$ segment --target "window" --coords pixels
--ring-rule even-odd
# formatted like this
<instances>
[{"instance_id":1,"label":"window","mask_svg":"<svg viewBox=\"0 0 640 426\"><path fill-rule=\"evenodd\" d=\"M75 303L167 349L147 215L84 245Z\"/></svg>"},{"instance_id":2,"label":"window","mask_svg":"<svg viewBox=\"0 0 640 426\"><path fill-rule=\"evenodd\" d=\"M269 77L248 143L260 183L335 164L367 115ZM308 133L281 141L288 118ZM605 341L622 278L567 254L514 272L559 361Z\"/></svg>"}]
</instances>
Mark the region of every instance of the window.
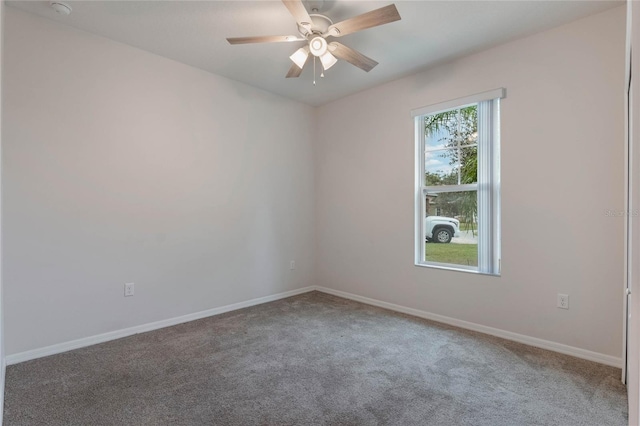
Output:
<instances>
[{"instance_id":1,"label":"window","mask_svg":"<svg viewBox=\"0 0 640 426\"><path fill-rule=\"evenodd\" d=\"M420 266L430 266L477 272L496 275L500 274L500 208L499 123L500 99L505 96L504 88L414 110L416 142L416 196L415 200L416 232L415 263Z\"/></svg>"}]
</instances>

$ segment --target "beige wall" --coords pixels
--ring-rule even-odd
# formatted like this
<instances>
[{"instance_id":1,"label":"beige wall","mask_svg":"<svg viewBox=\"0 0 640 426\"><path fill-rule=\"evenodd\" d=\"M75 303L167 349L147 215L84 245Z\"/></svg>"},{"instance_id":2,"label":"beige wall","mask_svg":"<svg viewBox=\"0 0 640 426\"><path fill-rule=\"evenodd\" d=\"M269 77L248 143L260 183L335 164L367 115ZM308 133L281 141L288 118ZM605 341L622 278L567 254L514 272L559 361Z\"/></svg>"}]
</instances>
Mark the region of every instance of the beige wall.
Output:
<instances>
[{"instance_id":1,"label":"beige wall","mask_svg":"<svg viewBox=\"0 0 640 426\"><path fill-rule=\"evenodd\" d=\"M623 218L606 216L605 210L624 210L624 175L623 112L625 9L621 7L526 38L321 106L318 111L318 142L315 159L316 174L317 284L400 305L613 356L620 357L622 341ZM495 277L414 267L414 139L411 109L501 87L507 88L507 97L502 103L502 277ZM570 310L556 309L556 293L570 294Z\"/></svg>"},{"instance_id":2,"label":"beige wall","mask_svg":"<svg viewBox=\"0 0 640 426\"><path fill-rule=\"evenodd\" d=\"M127 46L9 8L6 12L3 138L3 230L7 354L11 354L312 285L314 227L312 149L314 110L310 107ZM123 298L123 284L135 281L135 297ZM296 269L289 272L289 260L296 260Z\"/></svg>"}]
</instances>

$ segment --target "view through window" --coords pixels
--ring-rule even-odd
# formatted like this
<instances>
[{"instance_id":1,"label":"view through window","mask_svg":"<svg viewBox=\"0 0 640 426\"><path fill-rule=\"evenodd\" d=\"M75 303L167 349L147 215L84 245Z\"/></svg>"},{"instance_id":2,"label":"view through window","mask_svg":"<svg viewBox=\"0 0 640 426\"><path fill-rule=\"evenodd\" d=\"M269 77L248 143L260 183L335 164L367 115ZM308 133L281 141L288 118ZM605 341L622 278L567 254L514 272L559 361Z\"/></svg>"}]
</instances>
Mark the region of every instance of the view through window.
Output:
<instances>
[{"instance_id":1,"label":"view through window","mask_svg":"<svg viewBox=\"0 0 640 426\"><path fill-rule=\"evenodd\" d=\"M426 142L425 147L425 243L425 260L429 261L468 266L478 266L478 238L477 231L478 211L477 192L476 188L459 187L464 185L477 183L477 141L478 137L477 120L477 104L462 108L426 116L424 120ZM443 190L444 185L457 187Z\"/></svg>"}]
</instances>

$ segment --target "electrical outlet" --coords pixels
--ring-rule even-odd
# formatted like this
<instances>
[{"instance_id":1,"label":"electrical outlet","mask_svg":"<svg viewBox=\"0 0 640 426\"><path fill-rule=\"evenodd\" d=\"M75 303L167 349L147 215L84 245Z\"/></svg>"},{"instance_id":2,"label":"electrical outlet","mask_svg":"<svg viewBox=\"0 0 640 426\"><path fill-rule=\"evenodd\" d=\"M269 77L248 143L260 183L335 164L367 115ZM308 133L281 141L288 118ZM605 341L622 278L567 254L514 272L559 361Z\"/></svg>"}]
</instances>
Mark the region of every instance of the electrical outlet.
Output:
<instances>
[{"instance_id":1,"label":"electrical outlet","mask_svg":"<svg viewBox=\"0 0 640 426\"><path fill-rule=\"evenodd\" d=\"M134 283L126 283L124 286L124 295L125 297L134 296Z\"/></svg>"},{"instance_id":2,"label":"electrical outlet","mask_svg":"<svg viewBox=\"0 0 640 426\"><path fill-rule=\"evenodd\" d=\"M296 261L292 260L290 262L290 270L294 270L295 268L295 262Z\"/></svg>"},{"instance_id":3,"label":"electrical outlet","mask_svg":"<svg viewBox=\"0 0 640 426\"><path fill-rule=\"evenodd\" d=\"M569 309L569 295L563 294L558 294L557 297L557 307L560 308L565 309Z\"/></svg>"}]
</instances>

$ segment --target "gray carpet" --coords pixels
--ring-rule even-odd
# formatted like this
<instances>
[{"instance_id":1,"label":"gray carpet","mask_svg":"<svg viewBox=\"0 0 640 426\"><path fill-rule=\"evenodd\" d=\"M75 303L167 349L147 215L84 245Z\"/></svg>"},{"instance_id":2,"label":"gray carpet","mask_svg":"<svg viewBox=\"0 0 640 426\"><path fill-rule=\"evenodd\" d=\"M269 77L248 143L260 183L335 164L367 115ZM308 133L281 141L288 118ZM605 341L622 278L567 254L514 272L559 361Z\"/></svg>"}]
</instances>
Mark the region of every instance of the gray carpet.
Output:
<instances>
[{"instance_id":1,"label":"gray carpet","mask_svg":"<svg viewBox=\"0 0 640 426\"><path fill-rule=\"evenodd\" d=\"M7 368L5 425L428 425L627 425L626 390L619 380L620 370L563 355L314 292L295 297L11 366Z\"/></svg>"}]
</instances>

